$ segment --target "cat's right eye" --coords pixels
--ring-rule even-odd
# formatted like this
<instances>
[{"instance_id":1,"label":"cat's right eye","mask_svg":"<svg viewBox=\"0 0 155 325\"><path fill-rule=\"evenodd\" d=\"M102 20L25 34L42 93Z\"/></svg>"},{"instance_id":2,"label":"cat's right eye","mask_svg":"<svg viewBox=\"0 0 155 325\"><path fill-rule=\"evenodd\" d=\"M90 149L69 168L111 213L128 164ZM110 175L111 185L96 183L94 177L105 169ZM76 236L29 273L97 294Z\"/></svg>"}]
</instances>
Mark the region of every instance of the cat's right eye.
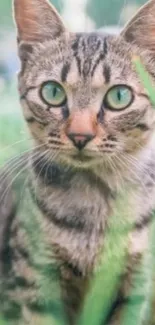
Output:
<instances>
[{"instance_id":1,"label":"cat's right eye","mask_svg":"<svg viewBox=\"0 0 155 325\"><path fill-rule=\"evenodd\" d=\"M104 99L104 103L105 107L111 110L119 111L124 109L130 106L134 99L134 95L132 90L130 86L121 84L120 85L116 85L109 89Z\"/></svg>"},{"instance_id":2,"label":"cat's right eye","mask_svg":"<svg viewBox=\"0 0 155 325\"><path fill-rule=\"evenodd\" d=\"M63 106L66 102L67 98L66 93L62 86L58 83L55 81L48 81L44 83L43 83L40 90L40 95L42 100L48 105L54 107L58 107Z\"/></svg>"}]
</instances>

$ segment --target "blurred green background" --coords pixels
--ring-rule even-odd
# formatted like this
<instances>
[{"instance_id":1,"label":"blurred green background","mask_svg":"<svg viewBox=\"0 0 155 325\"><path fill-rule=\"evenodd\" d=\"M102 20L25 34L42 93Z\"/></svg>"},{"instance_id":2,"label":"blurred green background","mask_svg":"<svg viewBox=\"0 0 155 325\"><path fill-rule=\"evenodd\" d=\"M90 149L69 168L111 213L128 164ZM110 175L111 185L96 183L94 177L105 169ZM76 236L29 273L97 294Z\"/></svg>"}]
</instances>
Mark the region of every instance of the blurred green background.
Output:
<instances>
[{"instance_id":1,"label":"blurred green background","mask_svg":"<svg viewBox=\"0 0 155 325\"><path fill-rule=\"evenodd\" d=\"M12 0L0 0L0 164L2 164L11 156L27 148L27 139L28 137L25 125L22 119L22 114L19 106L16 79L16 73L19 69L19 62L17 57L16 40L16 36L15 29L12 17ZM51 0L51 1L59 11L63 17L67 25L71 30L76 31L86 30L87 31L99 28L117 33L131 16L135 13L139 6L146 2L145 0Z\"/></svg>"}]
</instances>

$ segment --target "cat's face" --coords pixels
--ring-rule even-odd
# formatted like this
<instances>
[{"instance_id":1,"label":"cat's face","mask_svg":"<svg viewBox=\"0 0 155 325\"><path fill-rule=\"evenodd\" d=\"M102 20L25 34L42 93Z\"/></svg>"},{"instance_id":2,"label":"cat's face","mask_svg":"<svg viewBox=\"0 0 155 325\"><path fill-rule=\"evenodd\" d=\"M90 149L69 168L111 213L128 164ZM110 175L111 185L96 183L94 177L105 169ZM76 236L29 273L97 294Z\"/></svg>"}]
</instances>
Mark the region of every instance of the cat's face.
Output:
<instances>
[{"instance_id":1,"label":"cat's face","mask_svg":"<svg viewBox=\"0 0 155 325\"><path fill-rule=\"evenodd\" d=\"M71 34L66 30L60 18L53 8L44 0L15 0L15 17L17 22L19 37L19 53L22 65L19 77L19 87L24 114L37 145L42 145L52 159L59 159L65 163L79 167L86 167L109 162L109 165L115 159L119 160L128 155L136 155L146 144L154 127L155 116L147 95L136 75L132 62L132 55L138 52L142 57L149 71L153 73L153 51L155 47L155 18L146 23L147 15L155 13L155 4L153 0L139 13L120 36L116 37L107 36L96 33ZM147 40L143 33L147 26Z\"/></svg>"}]
</instances>

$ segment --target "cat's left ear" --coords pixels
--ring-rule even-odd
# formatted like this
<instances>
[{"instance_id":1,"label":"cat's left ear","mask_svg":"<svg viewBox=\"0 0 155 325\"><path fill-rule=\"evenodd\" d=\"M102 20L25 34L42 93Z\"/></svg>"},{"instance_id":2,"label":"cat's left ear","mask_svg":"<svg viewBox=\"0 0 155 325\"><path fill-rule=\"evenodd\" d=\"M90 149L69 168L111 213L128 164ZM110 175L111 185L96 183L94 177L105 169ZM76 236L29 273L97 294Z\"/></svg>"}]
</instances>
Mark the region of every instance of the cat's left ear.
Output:
<instances>
[{"instance_id":1,"label":"cat's left ear","mask_svg":"<svg viewBox=\"0 0 155 325\"><path fill-rule=\"evenodd\" d=\"M153 51L155 51L155 0L150 0L143 6L133 18L127 25L124 29L121 34L122 38L123 36L127 42L136 44L139 47L143 49L147 49Z\"/></svg>"},{"instance_id":2,"label":"cat's left ear","mask_svg":"<svg viewBox=\"0 0 155 325\"><path fill-rule=\"evenodd\" d=\"M59 37L64 34L66 30L61 18L54 7L46 0L14 0L14 16L17 27L18 37L19 41L30 42L42 42L49 39L55 39Z\"/></svg>"}]
</instances>

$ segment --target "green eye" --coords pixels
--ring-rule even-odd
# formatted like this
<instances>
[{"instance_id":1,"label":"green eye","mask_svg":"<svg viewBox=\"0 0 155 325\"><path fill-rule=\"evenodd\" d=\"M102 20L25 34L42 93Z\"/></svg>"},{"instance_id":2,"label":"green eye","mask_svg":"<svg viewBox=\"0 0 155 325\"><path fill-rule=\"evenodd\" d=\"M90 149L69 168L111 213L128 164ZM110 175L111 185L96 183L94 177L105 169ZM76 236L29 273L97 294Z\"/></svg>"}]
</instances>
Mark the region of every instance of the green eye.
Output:
<instances>
[{"instance_id":1,"label":"green eye","mask_svg":"<svg viewBox=\"0 0 155 325\"><path fill-rule=\"evenodd\" d=\"M42 100L47 104L54 107L58 107L64 105L66 101L66 95L65 91L62 86L58 83L54 81L48 81L43 84L41 88L40 93Z\"/></svg>"},{"instance_id":2,"label":"green eye","mask_svg":"<svg viewBox=\"0 0 155 325\"><path fill-rule=\"evenodd\" d=\"M134 98L133 92L131 88L129 86L123 85L115 85L117 86L113 86L107 93L104 100L105 104L106 107L112 110L122 110L128 107L133 102Z\"/></svg>"}]
</instances>

